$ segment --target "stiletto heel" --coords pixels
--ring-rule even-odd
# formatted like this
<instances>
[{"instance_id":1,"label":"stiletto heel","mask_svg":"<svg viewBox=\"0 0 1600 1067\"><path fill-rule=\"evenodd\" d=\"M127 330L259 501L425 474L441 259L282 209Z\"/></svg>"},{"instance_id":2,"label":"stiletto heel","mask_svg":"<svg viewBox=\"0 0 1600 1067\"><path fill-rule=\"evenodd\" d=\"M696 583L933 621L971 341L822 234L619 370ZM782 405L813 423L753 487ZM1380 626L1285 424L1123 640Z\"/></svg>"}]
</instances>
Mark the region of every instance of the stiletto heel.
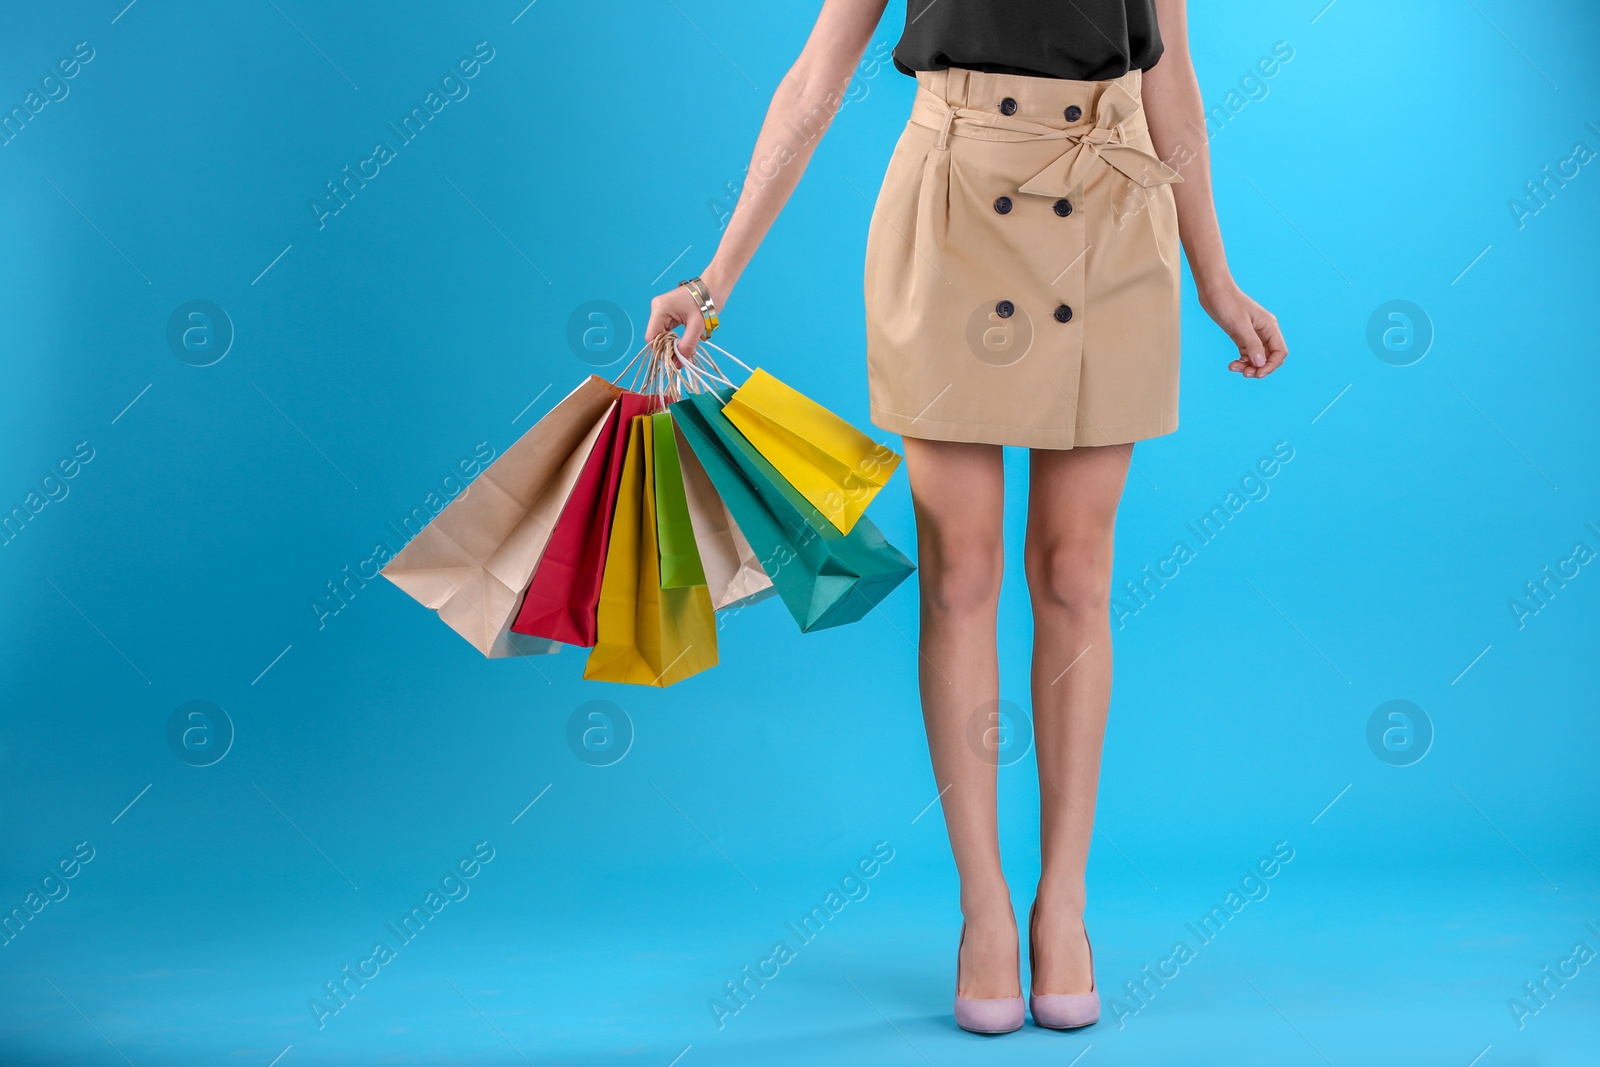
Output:
<instances>
[{"instance_id":1,"label":"stiletto heel","mask_svg":"<svg viewBox=\"0 0 1600 1067\"><path fill-rule=\"evenodd\" d=\"M1074 1029L1096 1023L1100 1015L1100 1001L1093 976L1093 960L1092 947L1085 927L1085 937L1089 950L1091 974L1091 991L1083 994L1033 994L1030 987L1029 1006L1035 1025L1046 1028L1061 1030ZM1030 986L1035 957L1034 946L1034 919L1035 904L1030 907L1029 932Z\"/></svg>"},{"instance_id":2,"label":"stiletto heel","mask_svg":"<svg viewBox=\"0 0 1600 1067\"><path fill-rule=\"evenodd\" d=\"M1013 1032L1021 1028L1025 1018L1023 996L996 998L964 998L959 994L960 978L960 949L964 944L966 926L964 922L958 947L957 986L954 1007L954 1013L958 1026L970 1032L989 1035Z\"/></svg>"}]
</instances>

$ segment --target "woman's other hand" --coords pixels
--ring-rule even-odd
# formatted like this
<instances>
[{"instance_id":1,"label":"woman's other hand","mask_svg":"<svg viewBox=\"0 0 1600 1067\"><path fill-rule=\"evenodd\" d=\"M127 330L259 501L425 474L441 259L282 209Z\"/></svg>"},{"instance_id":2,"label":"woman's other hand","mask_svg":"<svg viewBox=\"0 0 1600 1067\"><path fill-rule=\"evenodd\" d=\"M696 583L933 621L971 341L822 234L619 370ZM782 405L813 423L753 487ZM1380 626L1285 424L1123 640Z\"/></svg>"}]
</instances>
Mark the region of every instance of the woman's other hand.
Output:
<instances>
[{"instance_id":1,"label":"woman's other hand","mask_svg":"<svg viewBox=\"0 0 1600 1067\"><path fill-rule=\"evenodd\" d=\"M1277 369L1286 360L1287 348L1276 317L1247 295L1236 285L1231 283L1219 293L1200 297L1202 306L1210 316L1230 337L1238 348L1239 357L1228 364L1228 369L1249 378L1263 378Z\"/></svg>"}]
</instances>

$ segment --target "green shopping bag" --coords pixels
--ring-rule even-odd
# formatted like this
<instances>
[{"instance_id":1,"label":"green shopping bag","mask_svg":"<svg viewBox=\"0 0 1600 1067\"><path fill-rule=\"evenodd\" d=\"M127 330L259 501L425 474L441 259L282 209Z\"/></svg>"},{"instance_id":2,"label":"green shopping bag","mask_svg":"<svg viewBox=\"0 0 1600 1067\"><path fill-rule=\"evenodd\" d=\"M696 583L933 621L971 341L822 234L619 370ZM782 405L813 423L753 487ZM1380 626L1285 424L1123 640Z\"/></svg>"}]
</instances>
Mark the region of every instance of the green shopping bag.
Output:
<instances>
[{"instance_id":1,"label":"green shopping bag","mask_svg":"<svg viewBox=\"0 0 1600 1067\"><path fill-rule=\"evenodd\" d=\"M671 415L666 410L651 414L653 428L653 470L657 536L659 547L660 587L666 589L708 585L693 531Z\"/></svg>"},{"instance_id":2,"label":"green shopping bag","mask_svg":"<svg viewBox=\"0 0 1600 1067\"><path fill-rule=\"evenodd\" d=\"M730 389L691 394L669 408L689 444L803 633L845 624L860 619L914 571L914 563L888 542L869 519L861 516L847 534L840 531L769 463L722 413Z\"/></svg>"}]
</instances>

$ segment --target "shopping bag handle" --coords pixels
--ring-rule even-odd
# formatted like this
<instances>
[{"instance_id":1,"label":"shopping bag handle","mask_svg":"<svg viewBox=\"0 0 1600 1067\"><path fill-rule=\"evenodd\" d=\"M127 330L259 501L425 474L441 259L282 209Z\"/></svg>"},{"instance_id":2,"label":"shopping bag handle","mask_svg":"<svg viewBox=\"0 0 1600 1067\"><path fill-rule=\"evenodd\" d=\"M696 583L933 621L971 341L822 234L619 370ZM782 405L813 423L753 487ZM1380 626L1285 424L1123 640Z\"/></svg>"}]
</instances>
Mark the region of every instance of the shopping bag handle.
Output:
<instances>
[{"instance_id":1,"label":"shopping bag handle","mask_svg":"<svg viewBox=\"0 0 1600 1067\"><path fill-rule=\"evenodd\" d=\"M699 341L695 357L683 358L676 348L677 334L669 329L644 344L612 379L613 384L622 385L622 379L632 371L625 389L656 399L663 406L681 399L685 392L713 391L722 386L738 388L709 352L719 353L747 372L753 374L754 369L725 349L705 338Z\"/></svg>"},{"instance_id":2,"label":"shopping bag handle","mask_svg":"<svg viewBox=\"0 0 1600 1067\"><path fill-rule=\"evenodd\" d=\"M704 337L699 344L725 356L749 373L754 373L754 369L725 349ZM711 364L715 369L715 361L707 357ZM723 380L728 381L724 375Z\"/></svg>"}]
</instances>

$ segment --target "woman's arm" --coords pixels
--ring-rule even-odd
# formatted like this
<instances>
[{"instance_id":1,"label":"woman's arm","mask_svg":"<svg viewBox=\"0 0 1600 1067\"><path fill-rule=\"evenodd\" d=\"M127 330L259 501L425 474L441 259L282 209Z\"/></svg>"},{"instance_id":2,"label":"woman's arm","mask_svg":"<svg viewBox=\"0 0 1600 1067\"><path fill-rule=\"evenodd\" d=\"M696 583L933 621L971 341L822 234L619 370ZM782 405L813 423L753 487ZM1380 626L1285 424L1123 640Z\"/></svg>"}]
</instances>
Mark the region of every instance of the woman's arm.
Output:
<instances>
[{"instance_id":1,"label":"woman's arm","mask_svg":"<svg viewBox=\"0 0 1600 1067\"><path fill-rule=\"evenodd\" d=\"M828 124L842 105L847 86L883 13L887 0L826 0L801 54L777 87L755 145L743 190L715 255L700 275L720 311L725 306L730 292L796 186ZM697 304L684 288L678 287L654 298L645 334L647 341L682 324L685 335L678 345L681 355L692 356L705 327ZM802 143L793 131L799 130L809 134Z\"/></svg>"},{"instance_id":2,"label":"woman's arm","mask_svg":"<svg viewBox=\"0 0 1600 1067\"><path fill-rule=\"evenodd\" d=\"M1181 174L1184 180L1171 186L1175 196L1181 236L1202 307L1236 343L1240 356L1228 368L1247 377L1261 378L1278 368L1288 351L1275 317L1239 289L1228 267L1213 200L1205 115L1188 45L1186 0L1156 0L1160 33L1165 46L1161 60L1142 77L1142 94L1152 141L1158 155Z\"/></svg>"}]
</instances>

